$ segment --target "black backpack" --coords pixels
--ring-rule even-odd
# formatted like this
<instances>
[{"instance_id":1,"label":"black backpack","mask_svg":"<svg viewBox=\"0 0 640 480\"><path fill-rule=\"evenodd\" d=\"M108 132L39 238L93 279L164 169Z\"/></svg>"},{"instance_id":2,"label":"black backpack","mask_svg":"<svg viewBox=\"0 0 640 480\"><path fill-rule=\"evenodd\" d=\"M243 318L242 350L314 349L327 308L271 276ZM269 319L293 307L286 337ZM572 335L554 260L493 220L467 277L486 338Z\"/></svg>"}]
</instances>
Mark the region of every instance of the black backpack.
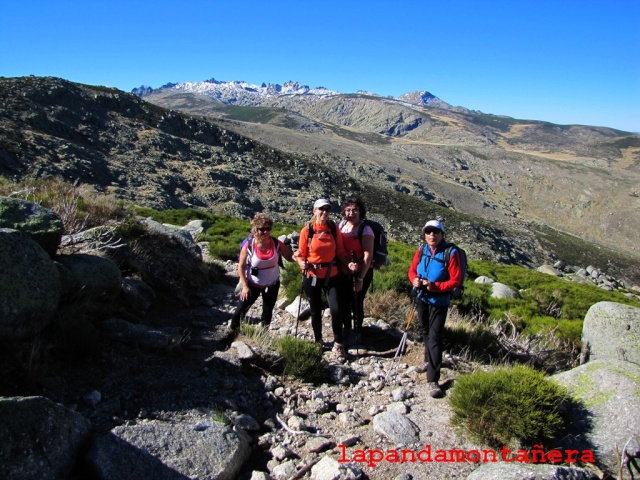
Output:
<instances>
[{"instance_id":1,"label":"black backpack","mask_svg":"<svg viewBox=\"0 0 640 480\"><path fill-rule=\"evenodd\" d=\"M364 219L360 224L358 228L358 237L361 244L362 242L362 237L364 229L367 225L370 226L374 233L373 258L371 264L371 268L378 268L389 265L387 241L388 243L387 235L387 231L385 227L379 223L371 220ZM341 228L346 222L344 219L340 224Z\"/></svg>"},{"instance_id":2,"label":"black backpack","mask_svg":"<svg viewBox=\"0 0 640 480\"><path fill-rule=\"evenodd\" d=\"M449 261L451 256L451 253L454 248L458 250L460 266L461 274L461 280L460 285L453 289L450 293L452 300L461 299L464 292L464 284L466 277L468 264L467 259L467 255L464 249L453 243L445 242L444 261L445 268L448 268ZM421 244L420 249L421 259L425 249L426 244ZM434 259L439 260L435 256Z\"/></svg>"}]
</instances>

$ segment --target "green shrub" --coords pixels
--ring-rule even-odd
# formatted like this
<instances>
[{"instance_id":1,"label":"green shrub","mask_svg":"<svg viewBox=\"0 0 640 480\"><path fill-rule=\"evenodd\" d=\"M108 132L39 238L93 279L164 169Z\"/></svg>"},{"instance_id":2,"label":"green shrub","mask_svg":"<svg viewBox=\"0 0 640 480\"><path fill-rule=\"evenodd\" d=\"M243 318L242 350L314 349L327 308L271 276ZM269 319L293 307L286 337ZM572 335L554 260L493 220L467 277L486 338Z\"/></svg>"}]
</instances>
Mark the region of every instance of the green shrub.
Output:
<instances>
[{"instance_id":1,"label":"green shrub","mask_svg":"<svg viewBox=\"0 0 640 480\"><path fill-rule=\"evenodd\" d=\"M284 261L284 268L281 269L281 288L284 294L289 301L293 301L301 292L302 282L302 273L297 263Z\"/></svg>"},{"instance_id":2,"label":"green shrub","mask_svg":"<svg viewBox=\"0 0 640 480\"><path fill-rule=\"evenodd\" d=\"M404 244L400 242L390 241L388 245L389 255L389 265L376 270L374 273L374 278L370 290L371 292L380 291L393 290L399 293L404 293L409 294L411 291L411 285L407 276L408 270L416 250L417 246Z\"/></svg>"},{"instance_id":3,"label":"green shrub","mask_svg":"<svg viewBox=\"0 0 640 480\"><path fill-rule=\"evenodd\" d=\"M276 349L281 355L283 362L283 374L297 377L309 381L318 380L324 376L326 369L326 363L323 359L322 352L316 344L309 341L300 339L290 336L286 336L276 339L275 344Z\"/></svg>"},{"instance_id":4,"label":"green shrub","mask_svg":"<svg viewBox=\"0 0 640 480\"><path fill-rule=\"evenodd\" d=\"M183 226L194 220L201 220L212 221L215 215L204 210L194 208L176 209L159 211L148 207L133 206L132 209L135 214L145 218L149 217L158 222L163 223L167 223L172 225Z\"/></svg>"},{"instance_id":5,"label":"green shrub","mask_svg":"<svg viewBox=\"0 0 640 480\"><path fill-rule=\"evenodd\" d=\"M242 240L249 235L251 228L250 221L226 215L214 214L201 209L193 208L160 211L145 207L133 207L135 213L140 216L149 217L156 221L179 226L183 226L193 220L205 220L212 225L196 240L209 243L209 255L224 260L237 260ZM300 227L276 222L273 227L272 236L277 237L284 234L289 234L294 230L299 232Z\"/></svg>"},{"instance_id":6,"label":"green shrub","mask_svg":"<svg viewBox=\"0 0 640 480\"><path fill-rule=\"evenodd\" d=\"M562 415L563 403L569 402L569 395L563 388L532 368L520 365L512 368L501 367L489 372L479 370L471 374L462 376L457 380L449 401L453 411L452 422L465 428L473 437L493 446L530 446L535 443L555 439L565 425L566 420Z\"/></svg>"}]
</instances>

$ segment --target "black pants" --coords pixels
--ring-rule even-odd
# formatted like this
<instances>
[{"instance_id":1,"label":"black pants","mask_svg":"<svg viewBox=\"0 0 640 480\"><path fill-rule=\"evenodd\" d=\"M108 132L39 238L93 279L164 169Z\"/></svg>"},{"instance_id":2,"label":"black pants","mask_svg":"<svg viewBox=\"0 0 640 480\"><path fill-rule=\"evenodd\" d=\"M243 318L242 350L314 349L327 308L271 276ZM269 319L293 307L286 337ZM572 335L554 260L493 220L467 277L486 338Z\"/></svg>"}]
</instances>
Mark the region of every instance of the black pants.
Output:
<instances>
[{"instance_id":1,"label":"black pants","mask_svg":"<svg viewBox=\"0 0 640 480\"><path fill-rule=\"evenodd\" d=\"M354 275L342 275L340 282L340 307L342 318L342 325L345 330L349 330L353 329L356 333L360 333L362 327L364 316L364 299L373 279L373 269L369 269L363 280L362 288L360 292L355 292L353 283Z\"/></svg>"},{"instance_id":2,"label":"black pants","mask_svg":"<svg viewBox=\"0 0 640 480\"><path fill-rule=\"evenodd\" d=\"M442 345L444 330L444 326L449 306L435 306L417 299L417 311L423 332L423 339L425 347L424 357L424 361L428 362L427 377L427 382L438 382L440 378L440 373L442 361Z\"/></svg>"},{"instance_id":3,"label":"black pants","mask_svg":"<svg viewBox=\"0 0 640 480\"><path fill-rule=\"evenodd\" d=\"M303 289L309 301L311 312L311 321L314 334L314 338L316 342L322 341L322 314L323 310L322 293L324 292L328 303L331 314L333 335L335 343L343 343L342 326L342 319L340 313L340 309L338 292L339 282L339 276L333 276L329 280L317 278L315 285L312 285L314 277L304 277L303 282Z\"/></svg>"},{"instance_id":4,"label":"black pants","mask_svg":"<svg viewBox=\"0 0 640 480\"><path fill-rule=\"evenodd\" d=\"M280 286L280 279L275 284L265 288L259 288L249 285L249 294L246 300L240 300L232 317L231 328L238 328L240 324L240 319L245 315L249 308L253 305L260 295L262 295L263 303L261 318L261 324L268 325L271 323L273 312L278 295Z\"/></svg>"}]
</instances>

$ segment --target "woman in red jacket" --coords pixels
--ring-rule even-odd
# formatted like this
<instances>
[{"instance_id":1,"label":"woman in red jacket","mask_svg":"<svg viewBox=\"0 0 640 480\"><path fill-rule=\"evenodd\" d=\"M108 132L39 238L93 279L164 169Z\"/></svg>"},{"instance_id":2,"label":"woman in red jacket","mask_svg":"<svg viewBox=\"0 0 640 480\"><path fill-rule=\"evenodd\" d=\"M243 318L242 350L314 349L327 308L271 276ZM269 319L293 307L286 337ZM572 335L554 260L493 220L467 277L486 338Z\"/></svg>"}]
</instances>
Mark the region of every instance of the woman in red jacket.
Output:
<instances>
[{"instance_id":1,"label":"woman in red jacket","mask_svg":"<svg viewBox=\"0 0 640 480\"><path fill-rule=\"evenodd\" d=\"M426 372L430 396L441 399L444 395L439 383L442 360L442 339L444 331L444 326L451 299L451 291L460 285L462 277L458 250L454 248L447 264L444 255L446 246L444 225L439 220L429 220L422 229L426 242L417 249L408 272L408 277L417 292L417 314L422 326L425 349L423 365L415 369L420 373Z\"/></svg>"}]
</instances>

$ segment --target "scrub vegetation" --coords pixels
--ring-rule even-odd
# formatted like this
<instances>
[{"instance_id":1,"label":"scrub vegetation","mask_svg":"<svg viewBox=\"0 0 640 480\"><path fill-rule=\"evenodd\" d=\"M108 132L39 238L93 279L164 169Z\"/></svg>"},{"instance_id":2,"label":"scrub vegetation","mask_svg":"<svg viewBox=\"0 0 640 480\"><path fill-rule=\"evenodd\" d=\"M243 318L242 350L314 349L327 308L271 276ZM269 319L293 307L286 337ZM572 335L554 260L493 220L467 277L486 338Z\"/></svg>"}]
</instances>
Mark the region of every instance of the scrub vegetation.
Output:
<instances>
[{"instance_id":1,"label":"scrub vegetation","mask_svg":"<svg viewBox=\"0 0 640 480\"><path fill-rule=\"evenodd\" d=\"M532 446L536 443L544 443L557 437L567 423L563 415L570 400L568 392L543 374L527 366L519 365L511 368L504 367L488 372L478 370L473 373L458 378L450 398L450 403L453 409L453 424L461 426L474 437L495 447L507 446L512 447Z\"/></svg>"}]
</instances>

